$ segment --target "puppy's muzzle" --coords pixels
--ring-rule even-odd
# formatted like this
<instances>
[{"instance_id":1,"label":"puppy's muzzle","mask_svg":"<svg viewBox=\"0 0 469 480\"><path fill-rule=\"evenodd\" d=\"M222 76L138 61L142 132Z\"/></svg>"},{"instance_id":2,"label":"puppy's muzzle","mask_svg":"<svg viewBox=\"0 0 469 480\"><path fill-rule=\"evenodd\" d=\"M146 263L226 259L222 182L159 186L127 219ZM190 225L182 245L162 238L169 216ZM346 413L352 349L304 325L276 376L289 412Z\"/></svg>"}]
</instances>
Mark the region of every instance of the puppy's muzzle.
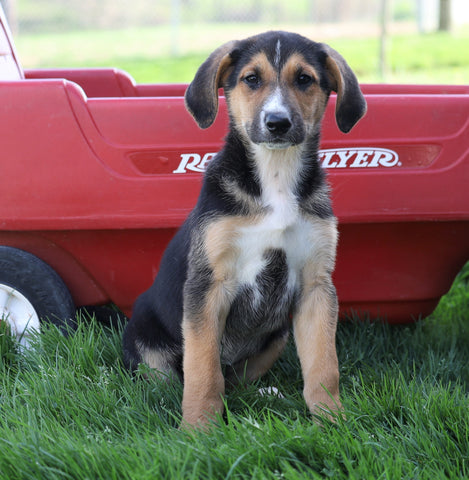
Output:
<instances>
[{"instance_id":1,"label":"puppy's muzzle","mask_svg":"<svg viewBox=\"0 0 469 480\"><path fill-rule=\"evenodd\" d=\"M262 120L263 124L260 130L261 132L260 138L253 138L253 140L263 144L270 149L283 149L293 145L299 145L304 139L304 128L301 119L294 120L290 112L286 111L276 111L272 112L266 112Z\"/></svg>"},{"instance_id":2,"label":"puppy's muzzle","mask_svg":"<svg viewBox=\"0 0 469 480\"><path fill-rule=\"evenodd\" d=\"M254 121L249 125L247 129L250 139L253 143L263 145L270 149L283 149L291 146L300 144L304 139L304 127L300 118L296 118L289 110L267 110L263 109Z\"/></svg>"}]
</instances>

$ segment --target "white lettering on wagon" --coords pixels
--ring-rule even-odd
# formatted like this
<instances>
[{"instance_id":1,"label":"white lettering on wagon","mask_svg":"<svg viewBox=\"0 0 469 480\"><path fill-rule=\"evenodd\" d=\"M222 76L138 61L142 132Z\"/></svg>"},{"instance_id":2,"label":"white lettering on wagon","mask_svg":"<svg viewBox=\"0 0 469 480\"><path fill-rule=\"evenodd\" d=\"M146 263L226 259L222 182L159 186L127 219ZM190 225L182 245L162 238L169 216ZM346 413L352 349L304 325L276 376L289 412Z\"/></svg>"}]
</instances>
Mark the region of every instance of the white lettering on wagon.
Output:
<instances>
[{"instance_id":1,"label":"white lettering on wagon","mask_svg":"<svg viewBox=\"0 0 469 480\"><path fill-rule=\"evenodd\" d=\"M320 150L318 154L319 159L323 168L339 169L348 168L362 168L366 167L370 168L383 167L389 168L391 167L400 166L398 154L393 150L382 148L357 148L353 149L343 148L331 149Z\"/></svg>"},{"instance_id":2,"label":"white lettering on wagon","mask_svg":"<svg viewBox=\"0 0 469 480\"><path fill-rule=\"evenodd\" d=\"M206 153L203 157L199 154L195 153L189 153L187 154L181 154L181 160L177 169L171 173L186 173L187 171L200 172L204 172L207 164L217 153Z\"/></svg>"},{"instance_id":3,"label":"white lettering on wagon","mask_svg":"<svg viewBox=\"0 0 469 480\"><path fill-rule=\"evenodd\" d=\"M327 149L319 150L318 157L322 167L327 169L372 168L382 167L389 168L401 165L398 154L392 150L383 148L363 147L358 148L349 148ZM196 153L181 154L181 159L177 168L172 172L178 174L190 172L204 172L208 164L217 153L207 153L203 155Z\"/></svg>"}]
</instances>

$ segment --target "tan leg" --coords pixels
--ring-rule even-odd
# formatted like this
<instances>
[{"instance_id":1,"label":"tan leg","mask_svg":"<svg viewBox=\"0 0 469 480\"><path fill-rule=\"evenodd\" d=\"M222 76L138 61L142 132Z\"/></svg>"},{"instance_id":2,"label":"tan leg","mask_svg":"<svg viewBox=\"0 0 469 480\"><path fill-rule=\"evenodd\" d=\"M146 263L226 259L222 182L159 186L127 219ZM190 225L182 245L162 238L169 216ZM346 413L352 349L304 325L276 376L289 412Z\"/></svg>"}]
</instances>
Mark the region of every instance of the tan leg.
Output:
<instances>
[{"instance_id":1,"label":"tan leg","mask_svg":"<svg viewBox=\"0 0 469 480\"><path fill-rule=\"evenodd\" d=\"M183 360L184 380L184 386L182 407L183 413L183 425L195 426L199 424L202 426L217 414L223 412L224 379L221 369L220 360L219 337L218 332L210 325L199 325L195 326L185 324L184 329L184 356Z\"/></svg>"},{"instance_id":2,"label":"tan leg","mask_svg":"<svg viewBox=\"0 0 469 480\"><path fill-rule=\"evenodd\" d=\"M184 384L182 408L183 412L183 426L203 426L217 415L222 413L224 408L223 399L225 388L225 382L221 368L220 355L220 343L230 302L230 298L224 282L216 282L207 294L207 300L202 313L190 319L184 318L183 323L184 350L183 357Z\"/></svg>"},{"instance_id":3,"label":"tan leg","mask_svg":"<svg viewBox=\"0 0 469 480\"><path fill-rule=\"evenodd\" d=\"M341 408L339 397L339 373L335 342L337 318L337 301L334 288L330 280L324 280L323 282L306 285L304 296L294 322L294 332L297 349L301 364L304 381L304 398L309 408L312 413L322 413L321 407L335 411Z\"/></svg>"},{"instance_id":4,"label":"tan leg","mask_svg":"<svg viewBox=\"0 0 469 480\"><path fill-rule=\"evenodd\" d=\"M236 291L233 281L234 276L232 270L234 266L236 251L232 244L236 235L236 227L240 220L229 218L210 223L205 233L205 241L195 245L194 261L188 274L187 302L183 322L184 349L183 358L184 386L182 407L183 411L183 425L202 426L206 424L218 413L222 413L224 408L223 399L225 384L220 361L220 343L229 309ZM213 281L204 299L199 298L201 293L197 290L202 274L197 273L197 260L201 261L206 258L210 266ZM192 312L188 311L188 305L198 305L203 301L202 309ZM191 298L190 284L195 286L195 292Z\"/></svg>"}]
</instances>

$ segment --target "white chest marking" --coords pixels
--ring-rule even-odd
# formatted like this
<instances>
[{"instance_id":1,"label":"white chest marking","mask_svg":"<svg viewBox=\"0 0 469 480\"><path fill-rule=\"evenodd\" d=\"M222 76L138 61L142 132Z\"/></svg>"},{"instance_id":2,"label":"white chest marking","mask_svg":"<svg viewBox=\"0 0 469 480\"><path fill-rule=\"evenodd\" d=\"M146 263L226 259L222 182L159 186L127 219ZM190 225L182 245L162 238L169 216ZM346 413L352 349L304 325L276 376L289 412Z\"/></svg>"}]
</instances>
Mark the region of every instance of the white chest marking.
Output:
<instances>
[{"instance_id":1,"label":"white chest marking","mask_svg":"<svg viewBox=\"0 0 469 480\"><path fill-rule=\"evenodd\" d=\"M271 249L280 249L285 251L289 270L289 283L291 287L298 282L298 275L311 250L312 225L301 215L296 197L293 193L297 178L300 160L289 152L267 152L263 151L261 162L257 162L259 178L262 186L262 201L267 210L266 214L255 224L242 228L237 242L239 253L236 269L238 281L244 284L255 285L256 277L266 265L265 251Z\"/></svg>"},{"instance_id":2,"label":"white chest marking","mask_svg":"<svg viewBox=\"0 0 469 480\"><path fill-rule=\"evenodd\" d=\"M242 284L255 285L257 276L265 267L267 261L263 254L269 249L281 249L286 253L287 263L289 270L289 285L293 286L297 283L298 277L303 265L310 253L312 228L308 222L298 216L294 219L290 217L287 222L283 222L282 216L275 211L257 223L251 226L243 228L237 242L240 252L237 260L236 271L237 280Z\"/></svg>"}]
</instances>

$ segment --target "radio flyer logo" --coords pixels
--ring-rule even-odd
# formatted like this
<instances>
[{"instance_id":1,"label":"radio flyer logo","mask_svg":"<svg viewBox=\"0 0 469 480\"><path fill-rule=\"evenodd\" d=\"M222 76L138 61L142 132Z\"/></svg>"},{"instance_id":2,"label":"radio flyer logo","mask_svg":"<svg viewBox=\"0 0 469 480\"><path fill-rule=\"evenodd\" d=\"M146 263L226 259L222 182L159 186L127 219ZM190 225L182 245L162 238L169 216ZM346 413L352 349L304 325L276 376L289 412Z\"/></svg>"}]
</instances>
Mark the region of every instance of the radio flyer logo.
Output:
<instances>
[{"instance_id":1,"label":"radio flyer logo","mask_svg":"<svg viewBox=\"0 0 469 480\"><path fill-rule=\"evenodd\" d=\"M358 148L349 148L327 149L319 150L318 155L319 160L323 168L340 170L345 169L376 168L381 167L388 168L401 166L398 154L393 150L382 148L364 147ZM207 153L203 155L196 153L186 153L181 155L181 159L177 168L171 173L180 174L191 172L203 173L209 163L217 153Z\"/></svg>"}]
</instances>

